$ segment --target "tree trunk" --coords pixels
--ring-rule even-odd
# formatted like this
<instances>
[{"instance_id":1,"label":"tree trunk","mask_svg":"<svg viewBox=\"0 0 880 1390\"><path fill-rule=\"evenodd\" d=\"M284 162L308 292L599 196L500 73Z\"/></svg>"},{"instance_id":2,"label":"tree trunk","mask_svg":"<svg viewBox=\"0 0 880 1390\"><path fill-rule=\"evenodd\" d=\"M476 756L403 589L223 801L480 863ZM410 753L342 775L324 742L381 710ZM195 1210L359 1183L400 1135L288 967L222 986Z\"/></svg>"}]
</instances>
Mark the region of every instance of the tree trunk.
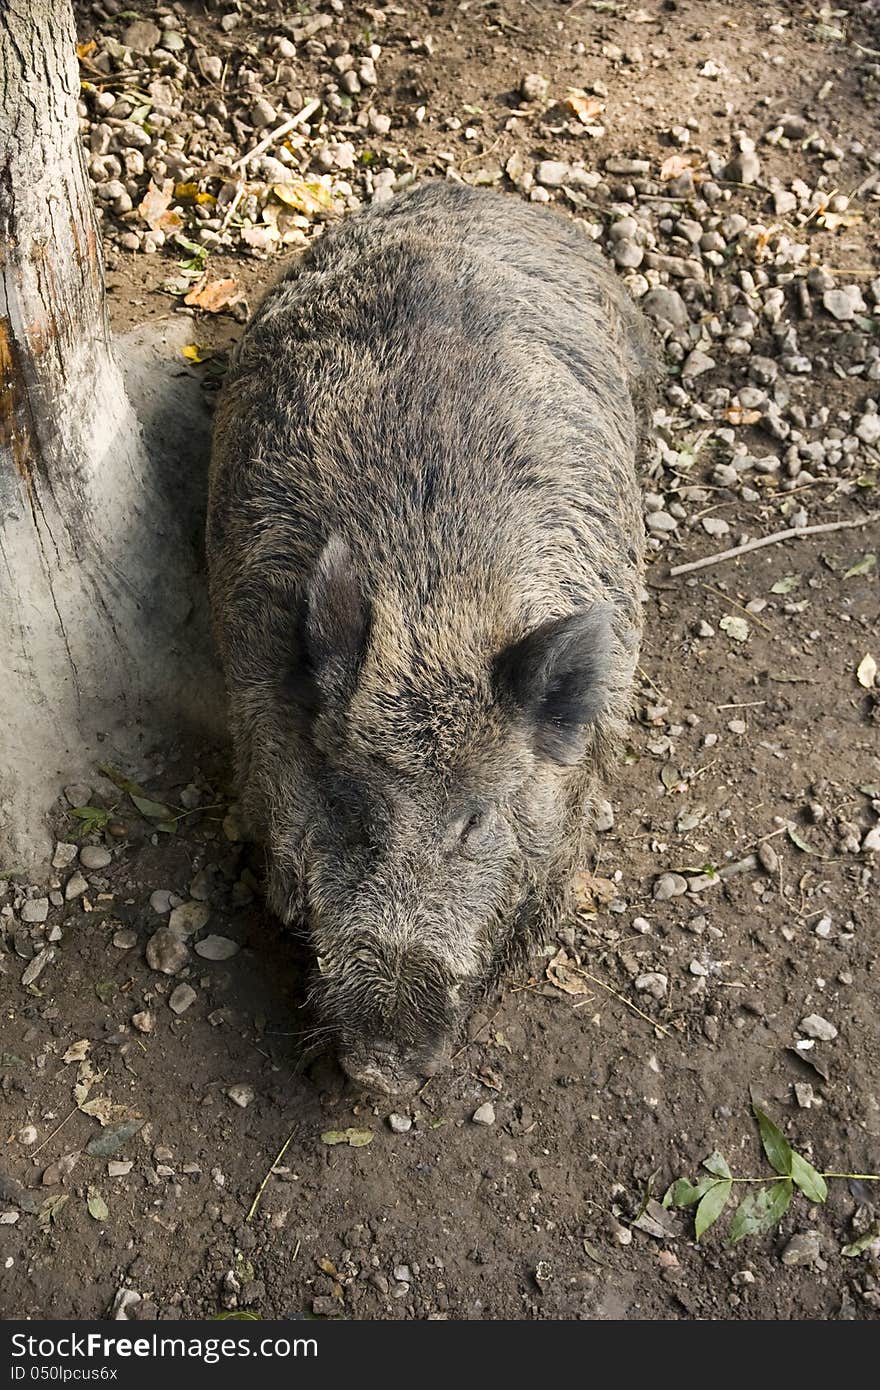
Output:
<instances>
[{"instance_id":1,"label":"tree trunk","mask_svg":"<svg viewBox=\"0 0 880 1390\"><path fill-rule=\"evenodd\" d=\"M98 756L130 756L155 731L165 728L164 741L177 741L199 691L204 709L213 688L198 570L201 541L198 498L205 458L182 460L148 447L110 344L100 243L79 142L77 103L79 83L71 0L3 0L0 10L0 691L0 871L39 861L47 848L45 813L62 783L82 777ZM206 436L203 416L189 420L189 435L203 455ZM188 404L169 400L166 421L173 435Z\"/></svg>"}]
</instances>

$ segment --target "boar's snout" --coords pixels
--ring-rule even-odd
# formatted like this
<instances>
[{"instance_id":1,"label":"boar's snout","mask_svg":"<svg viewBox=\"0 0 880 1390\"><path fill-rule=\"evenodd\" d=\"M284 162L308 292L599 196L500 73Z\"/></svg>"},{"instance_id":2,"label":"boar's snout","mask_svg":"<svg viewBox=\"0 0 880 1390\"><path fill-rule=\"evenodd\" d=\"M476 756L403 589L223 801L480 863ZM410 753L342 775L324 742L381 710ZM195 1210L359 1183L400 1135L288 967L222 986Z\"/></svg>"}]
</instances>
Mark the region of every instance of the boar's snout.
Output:
<instances>
[{"instance_id":1,"label":"boar's snout","mask_svg":"<svg viewBox=\"0 0 880 1390\"><path fill-rule=\"evenodd\" d=\"M435 1075L448 1062L451 1048L447 1042L428 1053L419 1053L403 1050L390 1040L378 1040L362 1040L339 1052L339 1063L348 1078L366 1091L385 1096L410 1095L430 1076Z\"/></svg>"}]
</instances>

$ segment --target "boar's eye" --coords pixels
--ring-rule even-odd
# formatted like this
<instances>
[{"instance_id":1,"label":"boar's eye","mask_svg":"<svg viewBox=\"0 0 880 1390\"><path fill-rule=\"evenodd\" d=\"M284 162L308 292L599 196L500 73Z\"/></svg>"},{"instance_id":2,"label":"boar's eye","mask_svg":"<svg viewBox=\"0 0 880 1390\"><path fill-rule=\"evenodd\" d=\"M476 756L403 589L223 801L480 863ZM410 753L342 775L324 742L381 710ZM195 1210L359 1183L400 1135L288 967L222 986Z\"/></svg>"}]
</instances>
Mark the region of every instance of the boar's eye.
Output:
<instances>
[{"instance_id":1,"label":"boar's eye","mask_svg":"<svg viewBox=\"0 0 880 1390\"><path fill-rule=\"evenodd\" d=\"M457 849L467 851L474 851L485 838L491 822L491 806L471 806L454 817L448 827L448 837L447 844L450 851Z\"/></svg>"}]
</instances>

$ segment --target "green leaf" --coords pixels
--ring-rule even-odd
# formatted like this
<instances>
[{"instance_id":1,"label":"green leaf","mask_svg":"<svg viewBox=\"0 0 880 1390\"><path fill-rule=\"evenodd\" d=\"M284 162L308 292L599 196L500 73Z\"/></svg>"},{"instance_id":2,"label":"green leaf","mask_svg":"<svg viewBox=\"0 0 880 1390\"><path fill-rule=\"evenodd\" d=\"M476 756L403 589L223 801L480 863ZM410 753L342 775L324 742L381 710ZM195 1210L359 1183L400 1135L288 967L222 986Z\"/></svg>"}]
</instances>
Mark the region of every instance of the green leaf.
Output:
<instances>
[{"instance_id":1,"label":"green leaf","mask_svg":"<svg viewBox=\"0 0 880 1390\"><path fill-rule=\"evenodd\" d=\"M225 1311L213 1316L210 1320L251 1320L256 1321L261 1320L258 1315L251 1312L240 1310L242 1311Z\"/></svg>"},{"instance_id":2,"label":"green leaf","mask_svg":"<svg viewBox=\"0 0 880 1390\"><path fill-rule=\"evenodd\" d=\"M756 1193L750 1193L742 1202L733 1217L729 1239L729 1244L736 1244L746 1236L762 1234L772 1229L782 1218L789 1206L794 1191L792 1179L786 1177L769 1188L763 1188Z\"/></svg>"},{"instance_id":3,"label":"green leaf","mask_svg":"<svg viewBox=\"0 0 880 1390\"><path fill-rule=\"evenodd\" d=\"M359 1130L351 1127L344 1130L326 1131L321 1134L321 1142L328 1145L346 1144L356 1148L365 1146L371 1143L374 1137L373 1131L367 1130Z\"/></svg>"},{"instance_id":4,"label":"green leaf","mask_svg":"<svg viewBox=\"0 0 880 1390\"><path fill-rule=\"evenodd\" d=\"M53 1225L57 1223L61 1211L69 1199L69 1194L61 1193L49 1197L42 1203L37 1213L37 1220L40 1230L47 1231Z\"/></svg>"},{"instance_id":5,"label":"green leaf","mask_svg":"<svg viewBox=\"0 0 880 1390\"><path fill-rule=\"evenodd\" d=\"M128 794L136 808L145 818L167 821L173 818L174 814L173 810L163 804L152 800L141 786L125 776L122 772L111 764L101 763L98 769L121 790Z\"/></svg>"},{"instance_id":6,"label":"green leaf","mask_svg":"<svg viewBox=\"0 0 880 1390\"><path fill-rule=\"evenodd\" d=\"M816 852L813 848L799 833L793 825L789 824L786 827L786 833L793 844L803 852L809 854L815 854Z\"/></svg>"},{"instance_id":7,"label":"green leaf","mask_svg":"<svg viewBox=\"0 0 880 1390\"><path fill-rule=\"evenodd\" d=\"M861 1254L876 1242L880 1242L880 1223L875 1223L871 1229L854 1242L842 1248L841 1254L848 1258L854 1258Z\"/></svg>"},{"instance_id":8,"label":"green leaf","mask_svg":"<svg viewBox=\"0 0 880 1390\"><path fill-rule=\"evenodd\" d=\"M110 1005L118 990L118 986L115 980L106 979L97 982L95 986L95 992L100 1001L106 1005Z\"/></svg>"},{"instance_id":9,"label":"green leaf","mask_svg":"<svg viewBox=\"0 0 880 1390\"><path fill-rule=\"evenodd\" d=\"M675 1181L667 1191L661 1204L667 1209L671 1206L686 1207L694 1204L702 1198L710 1187L714 1185L716 1179L712 1177L702 1177L695 1186L689 1180L682 1178Z\"/></svg>"},{"instance_id":10,"label":"green leaf","mask_svg":"<svg viewBox=\"0 0 880 1390\"><path fill-rule=\"evenodd\" d=\"M791 1175L796 1185L810 1201L817 1203L824 1203L827 1197L828 1190L824 1177L799 1153L792 1151L792 1160Z\"/></svg>"},{"instance_id":11,"label":"green leaf","mask_svg":"<svg viewBox=\"0 0 880 1390\"><path fill-rule=\"evenodd\" d=\"M728 1201L732 1188L732 1181L728 1179L722 1179L712 1184L701 1199L695 1215L695 1227L696 1241L700 1240L702 1236L721 1215Z\"/></svg>"},{"instance_id":12,"label":"green leaf","mask_svg":"<svg viewBox=\"0 0 880 1390\"><path fill-rule=\"evenodd\" d=\"M868 553L861 562L854 565L844 573L843 579L848 579L852 577L868 575L875 567L877 562L877 556L873 553Z\"/></svg>"},{"instance_id":13,"label":"green leaf","mask_svg":"<svg viewBox=\"0 0 880 1390\"><path fill-rule=\"evenodd\" d=\"M139 1118L124 1121L110 1125L89 1141L86 1147L86 1153L92 1157L107 1158L112 1156L144 1126L144 1120Z\"/></svg>"},{"instance_id":14,"label":"green leaf","mask_svg":"<svg viewBox=\"0 0 880 1390\"><path fill-rule=\"evenodd\" d=\"M146 797L130 793L131 799L138 811L146 818L167 821L173 817L173 811L165 805L154 801Z\"/></svg>"},{"instance_id":15,"label":"green leaf","mask_svg":"<svg viewBox=\"0 0 880 1390\"><path fill-rule=\"evenodd\" d=\"M100 1193L93 1188L89 1188L87 1200L87 1208L91 1216L98 1221L105 1221L109 1216L109 1210L105 1201Z\"/></svg>"},{"instance_id":16,"label":"green leaf","mask_svg":"<svg viewBox=\"0 0 880 1390\"><path fill-rule=\"evenodd\" d=\"M82 822L81 833L85 836L105 829L110 819L110 812L102 808L91 806L82 806L69 809L69 816Z\"/></svg>"},{"instance_id":17,"label":"green leaf","mask_svg":"<svg viewBox=\"0 0 880 1390\"><path fill-rule=\"evenodd\" d=\"M771 587L771 592L780 595L786 595L792 592L798 585L800 581L797 575L791 574L774 583Z\"/></svg>"},{"instance_id":18,"label":"green leaf","mask_svg":"<svg viewBox=\"0 0 880 1390\"><path fill-rule=\"evenodd\" d=\"M781 1131L757 1105L753 1104L753 1111L758 1122L761 1138L765 1153L775 1171L785 1177L790 1177L792 1173L793 1150Z\"/></svg>"},{"instance_id":19,"label":"green leaf","mask_svg":"<svg viewBox=\"0 0 880 1390\"><path fill-rule=\"evenodd\" d=\"M720 1153L716 1151L703 1161L702 1166L709 1172L721 1178L730 1178L732 1175L729 1167L726 1161Z\"/></svg>"}]
</instances>

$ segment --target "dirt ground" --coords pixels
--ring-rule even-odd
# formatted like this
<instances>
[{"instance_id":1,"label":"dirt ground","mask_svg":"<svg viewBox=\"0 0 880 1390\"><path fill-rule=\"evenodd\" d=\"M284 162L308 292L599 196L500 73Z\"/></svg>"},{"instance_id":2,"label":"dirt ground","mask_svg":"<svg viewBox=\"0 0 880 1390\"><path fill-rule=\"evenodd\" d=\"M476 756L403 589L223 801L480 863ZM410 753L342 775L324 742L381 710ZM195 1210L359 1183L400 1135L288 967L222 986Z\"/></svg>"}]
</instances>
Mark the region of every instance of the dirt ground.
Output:
<instances>
[{"instance_id":1,"label":"dirt ground","mask_svg":"<svg viewBox=\"0 0 880 1390\"><path fill-rule=\"evenodd\" d=\"M595 903L473 1019L455 1061L410 1104L373 1106L352 1091L331 1058L300 1055L299 948L261 907L249 849L237 840L223 750L193 758L170 741L131 775L180 818L170 835L97 770L84 801L111 814L101 829L59 812L58 841L109 847L113 859L70 893L70 866L56 872L50 915L37 940L8 905L0 1041L0 1241L0 1314L6 1317L102 1318L123 1289L134 1291L129 1317L208 1318L227 1310L269 1317L528 1319L875 1319L880 1309L880 1244L841 1254L878 1220L880 1184L833 1178L824 1206L797 1196L775 1230L727 1245L725 1217L696 1244L691 1213L642 1209L717 1149L739 1177L767 1174L750 1105L757 1094L798 1149L826 1173L880 1173L880 938L876 854L860 845L880 810L880 744L876 696L854 676L866 652L880 656L877 568L859 563L880 548L877 525L779 544L676 580L668 567L734 544L687 528L650 565L644 654L629 747L611 796L615 824L597 837ZM606 133L576 150L588 164L623 155L660 161L671 153L660 132L692 115L700 144L729 149L732 131L766 127L765 93L776 110L807 112L829 140L879 142L869 52L880 48L876 9L852 6L846 21L804 5L715 4L419 3L400 0L381 25L350 3L338 25L354 38L368 21L381 28L387 86L399 102L426 100L430 116L407 136L408 154L423 169L452 139L445 120L473 107L479 149L570 160L571 138L506 126L523 73L541 72L556 90L605 83ZM193 953L173 977L149 968L144 947L166 920L150 902L162 889L209 908L207 929L241 948L225 961ZM115 329L174 312L162 288L175 258L113 252L108 280ZM805 410L872 394L863 381L839 377L826 320L815 318L800 333L815 369L795 384ZM826 244L832 264L878 274L878 203L864 202L862 218ZM733 536L779 529L770 500L715 489ZM815 182L819 157L809 150L770 148L761 155L783 176ZM811 513L811 522L856 518L870 506L871 469L861 489ZM279 262L217 256L253 298ZM226 345L241 328L233 317L194 320L194 342ZM120 1108L99 1117L78 1109L75 1086ZM656 899L657 876L681 872L689 891ZM325 1143L321 1135L350 1128L372 1134L364 1146ZM767 193L739 188L733 206L753 217ZM748 426L742 435L757 455L780 446ZM50 958L31 985L19 981L41 948ZM691 474L707 482L713 467L711 440ZM186 9L190 23L216 27L218 12ZM436 52L414 52L410 38L434 33ZM168 1002L182 984L192 987L180 1014ZM82 6L80 37L89 38L97 20ZM840 187L855 187L865 172L843 169ZM711 59L721 74L709 83L695 75ZM747 641L721 622L746 617ZM471 1119L489 1101L494 1123ZM143 1121L126 1140L113 1126ZM821 32L843 22L845 41Z\"/></svg>"}]
</instances>

